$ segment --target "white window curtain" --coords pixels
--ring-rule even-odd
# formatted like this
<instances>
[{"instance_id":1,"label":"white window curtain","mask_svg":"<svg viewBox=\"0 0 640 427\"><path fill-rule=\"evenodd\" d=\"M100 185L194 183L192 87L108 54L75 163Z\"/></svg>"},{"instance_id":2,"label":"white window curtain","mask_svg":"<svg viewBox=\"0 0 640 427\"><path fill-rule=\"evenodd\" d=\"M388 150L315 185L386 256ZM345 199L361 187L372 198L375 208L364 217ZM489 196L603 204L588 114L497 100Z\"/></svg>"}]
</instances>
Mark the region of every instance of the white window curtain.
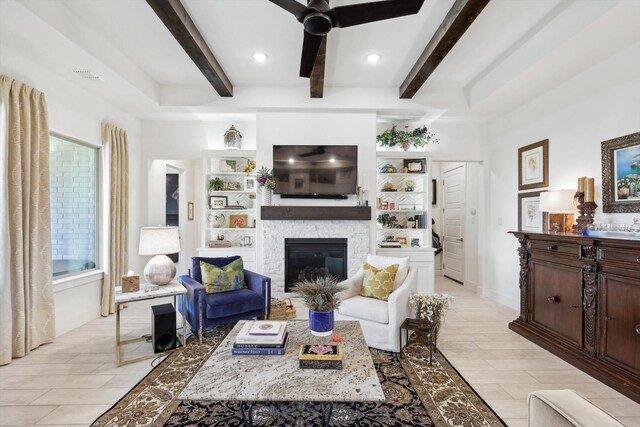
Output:
<instances>
[{"instance_id":1,"label":"white window curtain","mask_svg":"<svg viewBox=\"0 0 640 427\"><path fill-rule=\"evenodd\" d=\"M43 93L7 76L0 76L0 222L0 324L0 365L10 363L13 358L22 357L40 345L55 340L55 328L52 275L49 174L49 133L46 101Z\"/></svg>"},{"instance_id":2,"label":"white window curtain","mask_svg":"<svg viewBox=\"0 0 640 427\"><path fill-rule=\"evenodd\" d=\"M106 316L115 312L115 287L120 285L121 277L127 272L128 264L128 143L126 131L109 123L102 123L102 143L108 147L110 184L109 192L110 196L109 203L109 255L108 266L103 284L102 294L101 315Z\"/></svg>"}]
</instances>

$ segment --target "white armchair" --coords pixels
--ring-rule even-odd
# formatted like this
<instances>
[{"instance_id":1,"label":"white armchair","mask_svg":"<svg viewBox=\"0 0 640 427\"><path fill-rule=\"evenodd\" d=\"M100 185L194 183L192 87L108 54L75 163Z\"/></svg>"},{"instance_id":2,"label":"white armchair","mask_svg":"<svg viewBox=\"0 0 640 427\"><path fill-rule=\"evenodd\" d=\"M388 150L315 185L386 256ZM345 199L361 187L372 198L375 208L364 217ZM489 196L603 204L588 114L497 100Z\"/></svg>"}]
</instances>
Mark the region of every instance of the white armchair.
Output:
<instances>
[{"instance_id":1,"label":"white armchair","mask_svg":"<svg viewBox=\"0 0 640 427\"><path fill-rule=\"evenodd\" d=\"M409 296L416 291L416 270L409 268L408 258L397 258L368 255L367 262L377 268L383 268L393 264L400 264L393 292L389 296L388 301L385 301L359 295L364 280L364 272L361 266L356 275L342 282L348 287L342 294L342 303L335 313L336 320L359 320L368 346L388 351L400 352L400 337L399 330L400 326L409 315Z\"/></svg>"}]
</instances>

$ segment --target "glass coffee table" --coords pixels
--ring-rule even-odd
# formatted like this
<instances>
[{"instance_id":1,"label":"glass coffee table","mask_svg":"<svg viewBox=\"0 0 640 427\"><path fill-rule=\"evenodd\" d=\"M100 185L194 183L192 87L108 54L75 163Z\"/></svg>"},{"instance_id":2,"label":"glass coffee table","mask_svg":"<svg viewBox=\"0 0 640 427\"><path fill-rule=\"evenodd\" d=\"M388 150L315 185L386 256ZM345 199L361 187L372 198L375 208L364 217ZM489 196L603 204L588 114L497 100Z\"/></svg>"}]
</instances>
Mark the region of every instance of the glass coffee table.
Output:
<instances>
[{"instance_id":1,"label":"glass coffee table","mask_svg":"<svg viewBox=\"0 0 640 427\"><path fill-rule=\"evenodd\" d=\"M343 370L299 369L298 354L302 344L331 344L331 337L315 337L310 334L307 321L287 321L289 339L285 355L263 356L233 356L231 350L236 336L245 322L240 320L178 396L181 400L224 401L240 401L243 418L247 426L253 426L252 411L254 403L287 401L298 402L312 402L321 404L323 425L329 425L334 402L380 402L386 400L359 323L355 321L336 321L334 332L343 339Z\"/></svg>"}]
</instances>

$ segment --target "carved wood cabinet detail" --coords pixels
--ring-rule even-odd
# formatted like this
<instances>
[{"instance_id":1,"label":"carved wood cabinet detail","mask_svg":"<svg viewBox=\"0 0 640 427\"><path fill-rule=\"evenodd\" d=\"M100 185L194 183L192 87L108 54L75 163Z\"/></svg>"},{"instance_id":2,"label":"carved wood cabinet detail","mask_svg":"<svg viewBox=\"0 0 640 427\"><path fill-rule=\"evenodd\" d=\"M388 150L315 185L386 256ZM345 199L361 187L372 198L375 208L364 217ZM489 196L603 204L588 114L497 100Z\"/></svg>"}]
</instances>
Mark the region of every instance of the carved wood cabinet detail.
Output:
<instances>
[{"instance_id":1,"label":"carved wood cabinet detail","mask_svg":"<svg viewBox=\"0 0 640 427\"><path fill-rule=\"evenodd\" d=\"M520 267L519 284L521 299L521 315L509 324L509 328L640 403L640 241L584 237L568 234L547 234L512 232L519 240L518 255Z\"/></svg>"}]
</instances>

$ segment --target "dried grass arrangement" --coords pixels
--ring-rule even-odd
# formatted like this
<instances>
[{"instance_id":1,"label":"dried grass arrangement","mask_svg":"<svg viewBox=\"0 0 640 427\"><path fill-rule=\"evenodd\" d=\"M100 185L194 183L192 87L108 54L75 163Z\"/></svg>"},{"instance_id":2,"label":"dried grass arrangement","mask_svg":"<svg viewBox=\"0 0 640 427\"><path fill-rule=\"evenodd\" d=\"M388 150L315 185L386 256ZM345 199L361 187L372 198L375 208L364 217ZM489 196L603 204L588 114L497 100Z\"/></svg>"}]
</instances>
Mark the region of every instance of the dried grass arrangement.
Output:
<instances>
[{"instance_id":1,"label":"dried grass arrangement","mask_svg":"<svg viewBox=\"0 0 640 427\"><path fill-rule=\"evenodd\" d=\"M329 312L339 307L341 303L340 294L346 287L339 282L337 278L329 275L320 277L313 279L308 279L298 282L293 286L293 290L296 295L304 300L306 306L311 310L319 312Z\"/></svg>"}]
</instances>

